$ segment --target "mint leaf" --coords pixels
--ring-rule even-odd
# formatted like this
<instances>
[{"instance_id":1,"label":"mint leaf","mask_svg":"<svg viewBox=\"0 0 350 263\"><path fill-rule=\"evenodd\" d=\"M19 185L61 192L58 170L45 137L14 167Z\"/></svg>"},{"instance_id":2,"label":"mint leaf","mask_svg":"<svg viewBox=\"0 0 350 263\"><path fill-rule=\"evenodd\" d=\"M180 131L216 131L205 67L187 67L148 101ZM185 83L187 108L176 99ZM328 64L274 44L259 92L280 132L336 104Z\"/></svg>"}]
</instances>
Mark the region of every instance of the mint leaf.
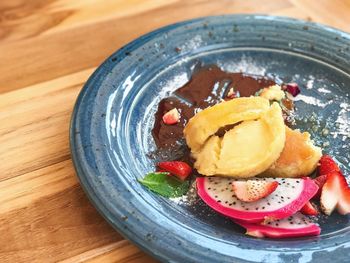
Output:
<instances>
[{"instance_id":1,"label":"mint leaf","mask_svg":"<svg viewBox=\"0 0 350 263\"><path fill-rule=\"evenodd\" d=\"M164 172L157 172L153 173L149 173L142 179L137 180L143 185L152 191L158 194L168 198L173 197L180 197L186 193L188 191L189 187L189 181L185 181L183 182L173 176L169 176L168 173Z\"/></svg>"}]
</instances>

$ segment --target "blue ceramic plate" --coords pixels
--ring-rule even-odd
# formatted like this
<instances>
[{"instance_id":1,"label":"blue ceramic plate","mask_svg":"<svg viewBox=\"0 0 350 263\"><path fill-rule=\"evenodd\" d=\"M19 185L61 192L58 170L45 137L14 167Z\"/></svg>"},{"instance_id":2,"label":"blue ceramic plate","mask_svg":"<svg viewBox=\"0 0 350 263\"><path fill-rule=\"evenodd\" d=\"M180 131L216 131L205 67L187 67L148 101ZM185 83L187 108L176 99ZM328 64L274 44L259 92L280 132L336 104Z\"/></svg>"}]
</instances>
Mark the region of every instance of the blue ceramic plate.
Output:
<instances>
[{"instance_id":1,"label":"blue ceramic plate","mask_svg":"<svg viewBox=\"0 0 350 263\"><path fill-rule=\"evenodd\" d=\"M79 95L72 118L71 131L71 147L75 166L82 185L94 205L112 226L143 249L162 261L173 262L315 262L349 262L350 248L350 228L349 217L333 215L320 221L322 232L320 237L281 240L257 239L245 236L242 229L209 209L200 201L190 196L179 200L168 200L156 195L142 187L136 180L154 169L154 162L147 156L155 148L151 133L157 103L171 92L187 82L197 61L207 64L215 64L227 71L240 71L268 76L280 81L293 81L301 84L302 92L297 102L297 126L311 132L317 143L324 145L324 151L336 157L339 162L348 166L349 160L349 143L350 39L349 34L324 26L285 18L255 15L239 15L201 18L168 26L141 37L116 52L101 65L90 78ZM349 174L348 167L343 166L345 173Z\"/></svg>"}]
</instances>

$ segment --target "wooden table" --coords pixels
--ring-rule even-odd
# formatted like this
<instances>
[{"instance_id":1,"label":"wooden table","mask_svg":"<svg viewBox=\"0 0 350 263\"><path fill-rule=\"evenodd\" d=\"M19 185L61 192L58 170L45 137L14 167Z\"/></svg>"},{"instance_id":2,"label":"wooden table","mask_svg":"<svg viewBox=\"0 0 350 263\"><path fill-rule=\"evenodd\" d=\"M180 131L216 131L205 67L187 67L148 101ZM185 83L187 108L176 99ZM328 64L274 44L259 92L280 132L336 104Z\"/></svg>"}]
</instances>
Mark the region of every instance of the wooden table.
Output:
<instances>
[{"instance_id":1,"label":"wooden table","mask_svg":"<svg viewBox=\"0 0 350 263\"><path fill-rule=\"evenodd\" d=\"M138 249L110 227L89 203L78 182L71 161L68 139L69 122L74 102L83 84L98 65L111 53L126 43L143 34L159 27L182 20L201 16L234 13L262 13L294 17L327 24L350 32L350 1L336 0L275 0L271 1L251 0L181 0L40 0L0 0L0 223L0 262L83 262L135 262L144 263L156 261Z\"/></svg>"}]
</instances>

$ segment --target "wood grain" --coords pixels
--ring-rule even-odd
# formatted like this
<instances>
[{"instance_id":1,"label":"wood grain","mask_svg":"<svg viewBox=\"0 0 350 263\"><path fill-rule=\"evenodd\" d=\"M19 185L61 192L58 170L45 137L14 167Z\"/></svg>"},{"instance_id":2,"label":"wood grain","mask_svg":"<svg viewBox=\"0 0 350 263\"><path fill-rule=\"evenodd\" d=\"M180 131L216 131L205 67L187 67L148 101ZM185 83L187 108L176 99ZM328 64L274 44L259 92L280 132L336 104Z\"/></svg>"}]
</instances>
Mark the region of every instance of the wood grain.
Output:
<instances>
[{"instance_id":1,"label":"wood grain","mask_svg":"<svg viewBox=\"0 0 350 263\"><path fill-rule=\"evenodd\" d=\"M58 192L53 191L52 195L45 195L29 203L25 202L20 209L18 206L12 210L0 214L0 232L3 233L0 237L0 242L1 246L0 255L1 262L52 262L72 256L97 247L103 246L111 242L116 242L122 238L98 215L85 196L79 185L75 185L68 187L62 183L62 189ZM50 186L54 182L47 182L46 188ZM57 167L53 167L52 172L54 173Z\"/></svg>"},{"instance_id":2,"label":"wood grain","mask_svg":"<svg viewBox=\"0 0 350 263\"><path fill-rule=\"evenodd\" d=\"M110 244L100 248L86 252L75 257L63 261L60 263L69 263L84 262L95 263L114 262L125 263L123 262L134 263L153 263L157 261L149 256L141 252L133 245L129 242L125 240Z\"/></svg>"},{"instance_id":3,"label":"wood grain","mask_svg":"<svg viewBox=\"0 0 350 263\"><path fill-rule=\"evenodd\" d=\"M70 117L76 97L83 84L92 72L92 69L66 76L55 80L0 95L0 122L7 125L0 125L0 143L2 150L0 153L0 181L9 178L30 172L34 170L66 160L70 158L68 135Z\"/></svg>"},{"instance_id":4,"label":"wood grain","mask_svg":"<svg viewBox=\"0 0 350 263\"><path fill-rule=\"evenodd\" d=\"M350 0L279 0L265 1L262 5L260 0L195 0L191 1L181 0L74 0L1 0L0 5L0 185L0 262L117 262L150 263L156 261L125 240L105 222L88 201L78 182L70 157L68 132L70 118L75 100L81 88L95 68L109 55L118 48L140 35L165 25L182 20L202 16L235 13L262 13L294 17L327 24L350 32Z\"/></svg>"}]
</instances>

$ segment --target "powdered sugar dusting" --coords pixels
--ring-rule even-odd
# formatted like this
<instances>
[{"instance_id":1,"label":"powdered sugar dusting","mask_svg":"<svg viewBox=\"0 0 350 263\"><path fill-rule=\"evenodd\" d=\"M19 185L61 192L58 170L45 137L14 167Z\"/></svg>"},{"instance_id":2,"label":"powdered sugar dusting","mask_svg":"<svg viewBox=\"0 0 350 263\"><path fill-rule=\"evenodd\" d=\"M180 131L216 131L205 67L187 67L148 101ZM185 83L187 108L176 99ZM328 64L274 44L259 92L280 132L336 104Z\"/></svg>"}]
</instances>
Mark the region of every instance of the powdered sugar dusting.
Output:
<instances>
[{"instance_id":1,"label":"powdered sugar dusting","mask_svg":"<svg viewBox=\"0 0 350 263\"><path fill-rule=\"evenodd\" d=\"M336 121L338 128L337 134L342 135L343 135L342 141L343 140L344 141L348 138L350 138L350 110L349 112L350 107L348 103L343 102L343 103L340 104L340 109L337 120Z\"/></svg>"},{"instance_id":2,"label":"powdered sugar dusting","mask_svg":"<svg viewBox=\"0 0 350 263\"><path fill-rule=\"evenodd\" d=\"M171 201L176 202L174 203L181 204L190 206L194 205L200 200L197 194L196 181L194 181L191 185L187 194L181 197L173 198L171 198Z\"/></svg>"},{"instance_id":3,"label":"powdered sugar dusting","mask_svg":"<svg viewBox=\"0 0 350 263\"><path fill-rule=\"evenodd\" d=\"M162 84L163 87L160 93L159 92L160 98L163 98L170 95L173 91L180 87L184 85L188 82L189 78L187 74L188 73L181 73L181 74L174 76L175 77L171 79L166 82Z\"/></svg>"},{"instance_id":4,"label":"powdered sugar dusting","mask_svg":"<svg viewBox=\"0 0 350 263\"><path fill-rule=\"evenodd\" d=\"M265 75L266 71L266 67L260 66L259 67L251 57L247 57L243 55L240 60L236 62L224 63L219 62L217 63L220 68L225 71L230 72L241 72L249 74L257 75L261 75L261 76Z\"/></svg>"},{"instance_id":5,"label":"powdered sugar dusting","mask_svg":"<svg viewBox=\"0 0 350 263\"><path fill-rule=\"evenodd\" d=\"M294 98L293 97L293 101L302 101L308 104L321 107L323 108L332 103L332 101L327 102L325 103L321 101L321 100L311 96L308 96L300 94Z\"/></svg>"}]
</instances>

